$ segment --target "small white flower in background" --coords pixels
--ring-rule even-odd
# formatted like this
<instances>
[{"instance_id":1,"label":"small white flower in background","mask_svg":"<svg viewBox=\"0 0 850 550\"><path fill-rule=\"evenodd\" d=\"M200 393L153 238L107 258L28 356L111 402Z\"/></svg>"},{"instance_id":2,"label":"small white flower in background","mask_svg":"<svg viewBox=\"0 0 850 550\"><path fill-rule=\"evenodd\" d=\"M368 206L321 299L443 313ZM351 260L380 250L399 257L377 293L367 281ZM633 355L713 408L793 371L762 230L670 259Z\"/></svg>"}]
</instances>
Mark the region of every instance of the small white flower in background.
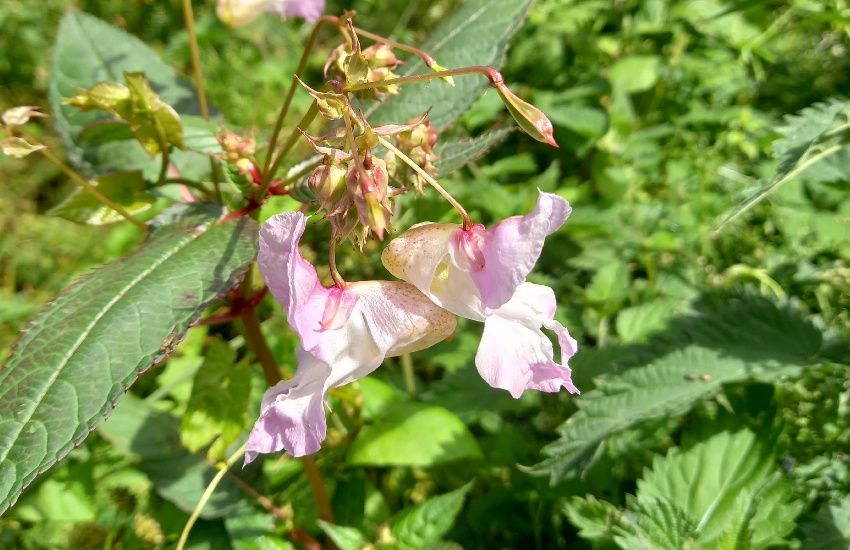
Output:
<instances>
[{"instance_id":1,"label":"small white flower in background","mask_svg":"<svg viewBox=\"0 0 850 550\"><path fill-rule=\"evenodd\" d=\"M219 18L226 24L233 27L247 26L263 13L268 12L278 13L282 17L299 17L311 22L315 21L321 16L325 4L324 0L218 0L216 11Z\"/></svg>"},{"instance_id":2,"label":"small white flower in background","mask_svg":"<svg viewBox=\"0 0 850 550\"><path fill-rule=\"evenodd\" d=\"M2 116L2 121L4 125L11 127L24 125L33 117L43 117L48 116L41 112L40 112L38 107L32 106L20 106L7 109Z\"/></svg>"}]
</instances>

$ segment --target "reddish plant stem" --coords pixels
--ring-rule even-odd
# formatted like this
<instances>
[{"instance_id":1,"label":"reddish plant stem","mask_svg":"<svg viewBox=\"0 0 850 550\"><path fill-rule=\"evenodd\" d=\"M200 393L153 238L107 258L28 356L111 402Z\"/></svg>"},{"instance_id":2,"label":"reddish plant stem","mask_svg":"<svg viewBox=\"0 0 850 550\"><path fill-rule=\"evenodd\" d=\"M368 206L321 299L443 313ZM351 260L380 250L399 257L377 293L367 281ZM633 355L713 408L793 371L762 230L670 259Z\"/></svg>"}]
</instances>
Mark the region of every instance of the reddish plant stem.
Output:
<instances>
[{"instance_id":1,"label":"reddish plant stem","mask_svg":"<svg viewBox=\"0 0 850 550\"><path fill-rule=\"evenodd\" d=\"M265 377L269 386L273 386L282 380L281 373L273 354L262 332L260 321L255 308L247 308L240 315L243 325L246 342L260 363ZM314 459L310 456L300 457L301 463L317 504L320 518L333 524L334 520L333 511L327 491L319 469ZM250 281L250 271L246 277L246 281ZM245 288L249 287L246 283Z\"/></svg>"},{"instance_id":2,"label":"reddish plant stem","mask_svg":"<svg viewBox=\"0 0 850 550\"><path fill-rule=\"evenodd\" d=\"M480 74L488 78L492 86L497 87L504 86L504 80L500 72L491 67L483 66L473 66L455 69L451 69L424 74L406 76L374 82L366 82L346 86L346 91L352 92L375 88L379 88L395 84L399 85L430 80L452 76L458 76L474 74Z\"/></svg>"}]
</instances>

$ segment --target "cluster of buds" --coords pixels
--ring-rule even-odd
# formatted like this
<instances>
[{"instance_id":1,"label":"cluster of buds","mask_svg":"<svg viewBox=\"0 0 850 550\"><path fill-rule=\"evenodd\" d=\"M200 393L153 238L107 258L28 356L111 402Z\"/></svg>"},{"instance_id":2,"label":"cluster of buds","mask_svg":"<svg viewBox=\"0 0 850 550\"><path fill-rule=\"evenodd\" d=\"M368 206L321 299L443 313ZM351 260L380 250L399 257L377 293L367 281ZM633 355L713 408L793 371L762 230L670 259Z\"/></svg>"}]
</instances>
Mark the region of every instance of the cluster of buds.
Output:
<instances>
[{"instance_id":1,"label":"cluster of buds","mask_svg":"<svg viewBox=\"0 0 850 550\"><path fill-rule=\"evenodd\" d=\"M414 126L410 129L400 132L395 136L396 146L427 173L432 176L437 176L437 169L434 163L438 158L434 150L438 139L437 130L425 116L408 123ZM421 174L411 169L409 165L400 161L391 150L386 157L387 164L394 179L401 182L410 182L419 194L422 194L427 183Z\"/></svg>"},{"instance_id":2,"label":"cluster of buds","mask_svg":"<svg viewBox=\"0 0 850 550\"><path fill-rule=\"evenodd\" d=\"M261 183L262 177L255 158L256 148L256 143L252 135L243 137L229 130L224 130L222 134L217 137L222 150L220 156L228 179L245 197L251 197Z\"/></svg>"},{"instance_id":3,"label":"cluster of buds","mask_svg":"<svg viewBox=\"0 0 850 550\"><path fill-rule=\"evenodd\" d=\"M352 130L352 144L338 132L319 138L303 134L315 151L322 156L322 162L307 176L306 183L319 208L330 222L334 234L340 239L350 238L361 247L370 233L382 240L390 225L393 210L390 200L400 189L389 186L389 174L386 161L373 155L380 135L391 135L386 132L401 131L396 127L378 127L358 126Z\"/></svg>"},{"instance_id":4,"label":"cluster of buds","mask_svg":"<svg viewBox=\"0 0 850 550\"><path fill-rule=\"evenodd\" d=\"M327 59L324 69L325 77L340 80L350 84L377 83L397 78L400 76L393 72L401 63L389 45L382 43L377 43L361 50L360 41L354 29L350 19L346 19L348 31L345 35L347 41L333 50ZM376 86L368 91L376 97L383 97L387 95L397 95L400 91L398 85L391 84L384 86Z\"/></svg>"}]
</instances>

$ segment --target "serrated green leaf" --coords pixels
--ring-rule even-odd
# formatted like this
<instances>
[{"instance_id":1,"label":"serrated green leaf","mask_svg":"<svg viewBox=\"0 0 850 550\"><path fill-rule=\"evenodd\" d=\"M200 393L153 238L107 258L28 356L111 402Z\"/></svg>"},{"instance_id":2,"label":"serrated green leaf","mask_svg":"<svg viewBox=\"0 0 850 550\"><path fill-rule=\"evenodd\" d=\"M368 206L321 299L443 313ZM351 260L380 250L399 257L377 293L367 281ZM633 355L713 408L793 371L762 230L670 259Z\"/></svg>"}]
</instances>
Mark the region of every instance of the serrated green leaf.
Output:
<instances>
[{"instance_id":1,"label":"serrated green leaf","mask_svg":"<svg viewBox=\"0 0 850 550\"><path fill-rule=\"evenodd\" d=\"M743 430L736 433L722 432L684 451L675 448L665 457L657 457L651 469L638 481L637 500L646 513L646 506L663 500L681 511L691 524L700 548L765 548L782 542L784 537L795 528L795 519L803 507L798 503L792 502L787 481L776 476L778 467L770 452L755 433Z\"/></svg>"},{"instance_id":2,"label":"serrated green leaf","mask_svg":"<svg viewBox=\"0 0 850 550\"><path fill-rule=\"evenodd\" d=\"M460 512L467 494L472 486L471 482L449 493L432 498L410 509L404 511L390 522L390 532L394 540L394 547L403 550L417 550L438 542L449 530Z\"/></svg>"},{"instance_id":3,"label":"serrated green leaf","mask_svg":"<svg viewBox=\"0 0 850 550\"><path fill-rule=\"evenodd\" d=\"M151 158L135 140L114 140L103 143L87 143L79 134L96 122L112 120L111 116L102 112L84 112L63 102L75 95L79 89L87 89L100 82L120 82L124 72L144 72L152 87L162 100L181 114L198 114L197 97L191 86L180 78L175 70L160 59L156 52L135 37L96 18L72 8L65 13L60 24L54 48L53 62L48 92L54 124L66 148L69 160L85 172L95 174L140 169L148 179L155 179L159 169L159 160ZM175 151L170 159L184 177L199 178L209 171L209 161L205 156L191 151Z\"/></svg>"},{"instance_id":4,"label":"serrated green leaf","mask_svg":"<svg viewBox=\"0 0 850 550\"><path fill-rule=\"evenodd\" d=\"M347 459L349 464L383 466L398 465L427 466L465 459L476 459L482 456L478 443L460 419L445 408L417 403L399 403L374 424L365 427L356 437L349 451ZM423 434L428 434L428 438L423 438Z\"/></svg>"},{"instance_id":5,"label":"serrated green leaf","mask_svg":"<svg viewBox=\"0 0 850 550\"><path fill-rule=\"evenodd\" d=\"M695 529L693 524L682 510L665 499L647 499L639 501L630 500L628 509L617 524L615 540L619 546L625 550L696 550L700 548L694 539Z\"/></svg>"},{"instance_id":6,"label":"serrated green leaf","mask_svg":"<svg viewBox=\"0 0 850 550\"><path fill-rule=\"evenodd\" d=\"M145 191L145 184L140 171L109 173L89 182L109 199L126 209L129 213L134 214L148 210L156 199ZM111 208L104 205L89 193L84 190L76 188L60 203L49 210L48 214L58 216L76 222L93 225L103 225L124 221L124 217Z\"/></svg>"},{"instance_id":7,"label":"serrated green leaf","mask_svg":"<svg viewBox=\"0 0 850 550\"><path fill-rule=\"evenodd\" d=\"M11 506L23 489L76 446L105 418L139 374L167 355L202 311L236 284L257 251L257 225L248 218L220 223L207 213L202 224L197 223L205 204L187 209L193 224L182 223L171 211L172 224L153 228L149 240L134 254L80 279L45 309L22 338L10 360L0 372L0 514Z\"/></svg>"},{"instance_id":8,"label":"serrated green leaf","mask_svg":"<svg viewBox=\"0 0 850 550\"><path fill-rule=\"evenodd\" d=\"M505 139L513 128L503 128L488 132L474 138L439 142L435 148L435 152L438 157L436 164L438 171L438 177L444 178L468 164L477 160L483 156L493 147Z\"/></svg>"},{"instance_id":9,"label":"serrated green leaf","mask_svg":"<svg viewBox=\"0 0 850 550\"><path fill-rule=\"evenodd\" d=\"M197 452L205 446L214 441L208 455L215 459L224 459L227 448L237 440L248 420L247 406L251 388L251 377L247 366L237 364L235 350L226 342L216 338L209 347L203 365L195 374L190 398L180 427L180 438L185 447L192 452Z\"/></svg>"},{"instance_id":10,"label":"serrated green leaf","mask_svg":"<svg viewBox=\"0 0 850 550\"><path fill-rule=\"evenodd\" d=\"M363 550L363 548L370 544L368 540L359 530L353 527L332 524L318 519L317 523L322 530L334 543L340 550Z\"/></svg>"},{"instance_id":11,"label":"serrated green leaf","mask_svg":"<svg viewBox=\"0 0 850 550\"><path fill-rule=\"evenodd\" d=\"M450 69L476 65L499 67L503 62L509 40L522 24L531 0L470 0L459 5L456 11L437 28L422 48L442 65ZM398 123L420 116L430 109L429 120L439 129L447 127L461 114L468 109L489 83L485 77L478 75L454 77L454 87L439 78L428 82L404 85L399 96L392 97L370 114L370 121L377 123ZM415 59L404 66L401 76L431 72L420 59Z\"/></svg>"},{"instance_id":12,"label":"serrated green leaf","mask_svg":"<svg viewBox=\"0 0 850 550\"><path fill-rule=\"evenodd\" d=\"M116 451L138 461L138 468L147 474L158 494L185 512L191 513L218 470L200 454L192 454L179 444L179 430L180 420L171 414L156 409L150 404L129 393L110 417L99 429L99 433L108 440ZM227 475L218 486L201 514L203 518L233 517L253 511L252 500Z\"/></svg>"},{"instance_id":13,"label":"serrated green leaf","mask_svg":"<svg viewBox=\"0 0 850 550\"><path fill-rule=\"evenodd\" d=\"M801 527L804 534L804 547L808 550L829 550L850 547L850 498L846 498L840 501L823 504L813 515L803 522Z\"/></svg>"},{"instance_id":14,"label":"serrated green leaf","mask_svg":"<svg viewBox=\"0 0 850 550\"><path fill-rule=\"evenodd\" d=\"M580 537L594 542L613 541L613 529L617 522L621 512L617 507L606 501L597 499L593 494L585 497L574 497L565 502L563 508L564 513L573 525L578 528Z\"/></svg>"}]
</instances>

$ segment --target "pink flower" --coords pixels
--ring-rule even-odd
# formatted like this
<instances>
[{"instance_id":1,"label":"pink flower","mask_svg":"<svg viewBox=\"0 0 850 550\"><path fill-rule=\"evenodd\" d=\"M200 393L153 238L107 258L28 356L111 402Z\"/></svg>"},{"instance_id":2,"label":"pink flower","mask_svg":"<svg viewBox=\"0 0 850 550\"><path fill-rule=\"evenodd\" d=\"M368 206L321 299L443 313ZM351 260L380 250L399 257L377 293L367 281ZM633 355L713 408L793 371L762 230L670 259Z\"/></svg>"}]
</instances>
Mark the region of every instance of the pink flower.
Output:
<instances>
[{"instance_id":1,"label":"pink flower","mask_svg":"<svg viewBox=\"0 0 850 550\"><path fill-rule=\"evenodd\" d=\"M349 283L344 289L336 287L327 288L322 285L314 267L299 253L298 244L306 226L306 217L294 212L276 216L267 221L260 233L259 263L261 271L272 294L286 309L289 323L301 338L297 354L298 368L293 378L279 383L267 391L263 399L260 415L249 438L245 460L248 464L260 453L269 453L284 449L293 456L302 456L318 451L327 432L323 407L328 391L366 376L380 366L385 358L425 349L449 336L455 329L456 317L432 303L413 286L400 281L369 281Z\"/></svg>"},{"instance_id":2,"label":"pink flower","mask_svg":"<svg viewBox=\"0 0 850 550\"><path fill-rule=\"evenodd\" d=\"M554 320L555 298L551 288L524 282L540 255L545 238L563 225L571 211L569 204L559 196L541 192L535 207L528 215L508 218L487 229L479 224L467 230L456 225L431 223L419 224L392 241L382 253L383 263L392 274L411 283L440 306L457 315L485 323L484 333L476 356L476 365L483 378L492 386L508 390L515 397L519 397L526 388L556 393L562 386L572 393L579 393L571 381L569 368L554 362L554 349L541 328L552 330L557 336L564 364L577 351L577 345L564 326Z\"/></svg>"},{"instance_id":3,"label":"pink flower","mask_svg":"<svg viewBox=\"0 0 850 550\"><path fill-rule=\"evenodd\" d=\"M264 12L276 12L282 17L292 16L299 17L314 23L321 15L324 9L325 0L218 0L216 9L218 17L227 25L235 27L243 26L252 22Z\"/></svg>"}]
</instances>

